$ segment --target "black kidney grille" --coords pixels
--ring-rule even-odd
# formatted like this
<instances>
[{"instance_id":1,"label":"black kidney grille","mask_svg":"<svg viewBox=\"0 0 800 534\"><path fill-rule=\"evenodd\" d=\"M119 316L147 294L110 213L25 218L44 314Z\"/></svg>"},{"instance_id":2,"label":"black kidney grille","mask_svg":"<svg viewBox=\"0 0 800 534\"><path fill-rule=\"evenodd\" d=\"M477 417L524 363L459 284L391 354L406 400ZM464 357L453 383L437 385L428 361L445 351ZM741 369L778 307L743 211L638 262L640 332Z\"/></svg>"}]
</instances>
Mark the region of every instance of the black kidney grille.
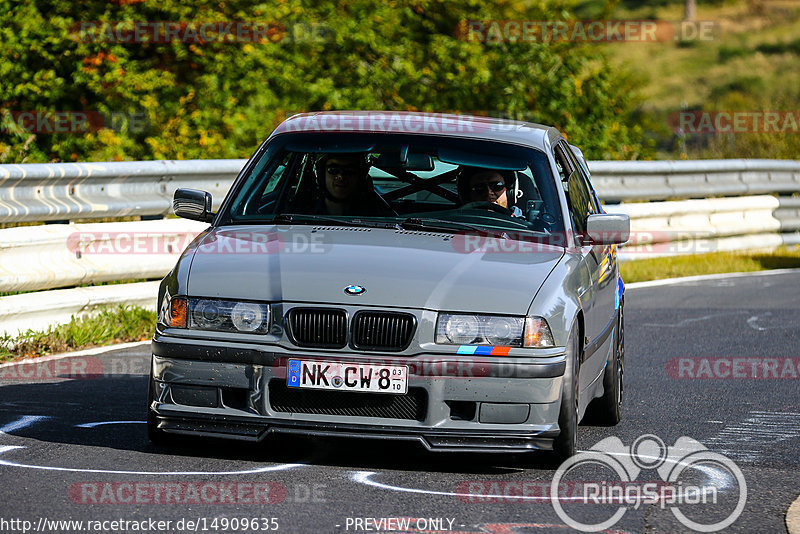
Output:
<instances>
[{"instance_id":1,"label":"black kidney grille","mask_svg":"<svg viewBox=\"0 0 800 534\"><path fill-rule=\"evenodd\" d=\"M271 380L269 384L269 395L271 408L278 412L371 417L424 421L427 408L427 395L422 388L409 388L408 393L404 395L399 395L353 392L288 388L282 380Z\"/></svg>"},{"instance_id":2,"label":"black kidney grille","mask_svg":"<svg viewBox=\"0 0 800 534\"><path fill-rule=\"evenodd\" d=\"M288 315L290 333L296 344L308 347L331 348L341 348L346 345L347 319L344 310L336 309L308 308L293 308Z\"/></svg>"},{"instance_id":3,"label":"black kidney grille","mask_svg":"<svg viewBox=\"0 0 800 534\"><path fill-rule=\"evenodd\" d=\"M353 345L359 349L372 350L401 350L407 347L411 340L415 329L415 320L413 315L403 313L385 312L358 312L353 320L352 333Z\"/></svg>"}]
</instances>

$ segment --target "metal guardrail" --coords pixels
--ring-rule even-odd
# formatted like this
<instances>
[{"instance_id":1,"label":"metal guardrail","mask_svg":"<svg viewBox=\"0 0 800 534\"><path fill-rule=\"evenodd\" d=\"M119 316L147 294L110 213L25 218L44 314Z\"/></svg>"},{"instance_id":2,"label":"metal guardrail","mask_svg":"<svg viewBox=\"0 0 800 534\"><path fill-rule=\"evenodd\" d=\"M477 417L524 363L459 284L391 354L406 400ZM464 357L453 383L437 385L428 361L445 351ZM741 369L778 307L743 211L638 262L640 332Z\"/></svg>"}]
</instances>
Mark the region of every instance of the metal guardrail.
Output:
<instances>
[{"instance_id":1,"label":"metal guardrail","mask_svg":"<svg viewBox=\"0 0 800 534\"><path fill-rule=\"evenodd\" d=\"M630 214L634 241L619 254L623 259L719 250L774 247L783 244L800 244L800 197L773 194L800 194L800 161L746 160L706 160L698 161L614 162L589 162L593 183L609 211ZM174 189L186 186L211 192L217 208L246 160L190 160L182 161L120 162L65 164L0 165L0 222L62 221L139 215L162 216L170 212ZM162 277L174 264L179 249L206 226L200 223L172 219L124 223L58 224L0 229L0 291L30 291L105 281ZM62 289L0 297L0 331L16 332L29 328L39 329L104 305L119 303L155 305L156 282ZM144 236L158 250L154 255L135 251L120 253L119 236ZM107 245L115 254L101 253Z\"/></svg>"},{"instance_id":2,"label":"metal guardrail","mask_svg":"<svg viewBox=\"0 0 800 534\"><path fill-rule=\"evenodd\" d=\"M175 264L179 255L199 232L206 228L208 224L182 219L167 219L150 221L79 224L59 224L18 227L0 230L0 292L30 291L122 280L162 278Z\"/></svg>"},{"instance_id":3,"label":"metal guardrail","mask_svg":"<svg viewBox=\"0 0 800 534\"><path fill-rule=\"evenodd\" d=\"M187 160L183 161L158 161L0 165L0 222L46 221L116 217L131 215L166 215L170 210L172 194L177 187L189 187L210 191L217 206L247 160ZM796 160L739 160L656 161L594 161L589 163L593 183L602 201L612 203L635 200L654 201L660 200L800 192L800 161ZM798 216L796 204L794 216Z\"/></svg>"},{"instance_id":4,"label":"metal guardrail","mask_svg":"<svg viewBox=\"0 0 800 534\"><path fill-rule=\"evenodd\" d=\"M155 161L0 165L0 222L30 222L119 217L132 215L161 216L170 213L173 194L176 188L186 187L205 190L211 192L218 207L246 160L196 160L174 161Z\"/></svg>"},{"instance_id":5,"label":"metal guardrail","mask_svg":"<svg viewBox=\"0 0 800 534\"><path fill-rule=\"evenodd\" d=\"M800 160L788 160L734 159L730 160L655 161L594 161L589 163L593 183L600 197L606 202L616 202L637 200L652 201L678 199L767 194L800 193Z\"/></svg>"}]
</instances>

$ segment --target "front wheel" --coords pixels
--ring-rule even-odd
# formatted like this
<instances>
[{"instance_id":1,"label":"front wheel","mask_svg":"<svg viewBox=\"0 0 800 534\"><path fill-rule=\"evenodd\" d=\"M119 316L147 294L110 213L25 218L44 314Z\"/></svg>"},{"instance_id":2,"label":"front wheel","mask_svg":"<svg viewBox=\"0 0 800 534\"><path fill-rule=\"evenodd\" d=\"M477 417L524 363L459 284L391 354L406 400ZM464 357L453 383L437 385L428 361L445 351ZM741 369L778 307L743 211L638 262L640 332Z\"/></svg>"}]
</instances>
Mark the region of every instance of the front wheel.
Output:
<instances>
[{"instance_id":1,"label":"front wheel","mask_svg":"<svg viewBox=\"0 0 800 534\"><path fill-rule=\"evenodd\" d=\"M593 423L603 426L613 426L619 423L621 419L624 384L624 324L623 303L620 302L611 357L606 367L603 378L603 384L604 392L603 396L594 400L591 406L591 418Z\"/></svg>"},{"instance_id":2,"label":"front wheel","mask_svg":"<svg viewBox=\"0 0 800 534\"><path fill-rule=\"evenodd\" d=\"M577 323L570 332L566 347L566 368L562 385L560 414L558 421L560 432L558 436L554 441L554 453L559 461L563 461L575 454L577 445L579 384L579 373L581 346L578 333Z\"/></svg>"}]
</instances>

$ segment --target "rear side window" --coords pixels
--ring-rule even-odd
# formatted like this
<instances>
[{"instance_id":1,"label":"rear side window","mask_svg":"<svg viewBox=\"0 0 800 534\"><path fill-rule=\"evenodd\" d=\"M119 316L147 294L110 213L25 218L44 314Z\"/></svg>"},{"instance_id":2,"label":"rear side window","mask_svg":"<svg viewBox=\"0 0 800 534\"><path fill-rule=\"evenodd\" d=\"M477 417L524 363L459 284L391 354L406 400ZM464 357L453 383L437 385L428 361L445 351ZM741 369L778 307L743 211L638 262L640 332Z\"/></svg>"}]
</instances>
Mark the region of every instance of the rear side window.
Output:
<instances>
[{"instance_id":1,"label":"rear side window","mask_svg":"<svg viewBox=\"0 0 800 534\"><path fill-rule=\"evenodd\" d=\"M560 144L555 149L555 158L560 167L559 172L563 176L569 173L566 190L574 231L579 234L586 234L588 216L597 212L587 181L572 153Z\"/></svg>"},{"instance_id":2,"label":"rear side window","mask_svg":"<svg viewBox=\"0 0 800 534\"><path fill-rule=\"evenodd\" d=\"M578 160L577 156L571 149L566 152L569 160L577 174L581 176L582 180L590 194L591 204L595 210L591 213L600 213L600 206L595 192L592 186L587 172L583 165Z\"/></svg>"}]
</instances>

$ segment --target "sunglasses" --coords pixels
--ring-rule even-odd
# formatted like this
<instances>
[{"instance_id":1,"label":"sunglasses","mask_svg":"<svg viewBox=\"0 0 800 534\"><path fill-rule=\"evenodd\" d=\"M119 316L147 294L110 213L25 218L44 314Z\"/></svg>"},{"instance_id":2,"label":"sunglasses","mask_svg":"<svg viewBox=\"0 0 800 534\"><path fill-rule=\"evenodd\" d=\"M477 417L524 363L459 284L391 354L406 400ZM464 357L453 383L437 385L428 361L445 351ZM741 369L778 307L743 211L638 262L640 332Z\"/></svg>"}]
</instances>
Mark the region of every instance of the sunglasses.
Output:
<instances>
[{"instance_id":1,"label":"sunglasses","mask_svg":"<svg viewBox=\"0 0 800 534\"><path fill-rule=\"evenodd\" d=\"M506 187L504 181L494 181L492 182L484 182L476 184L471 187L471 191L474 193L479 194L484 192L488 189L496 193L503 191Z\"/></svg>"},{"instance_id":2,"label":"sunglasses","mask_svg":"<svg viewBox=\"0 0 800 534\"><path fill-rule=\"evenodd\" d=\"M332 175L352 175L358 173L358 167L348 166L343 166L331 165L326 167L327 172Z\"/></svg>"}]
</instances>

